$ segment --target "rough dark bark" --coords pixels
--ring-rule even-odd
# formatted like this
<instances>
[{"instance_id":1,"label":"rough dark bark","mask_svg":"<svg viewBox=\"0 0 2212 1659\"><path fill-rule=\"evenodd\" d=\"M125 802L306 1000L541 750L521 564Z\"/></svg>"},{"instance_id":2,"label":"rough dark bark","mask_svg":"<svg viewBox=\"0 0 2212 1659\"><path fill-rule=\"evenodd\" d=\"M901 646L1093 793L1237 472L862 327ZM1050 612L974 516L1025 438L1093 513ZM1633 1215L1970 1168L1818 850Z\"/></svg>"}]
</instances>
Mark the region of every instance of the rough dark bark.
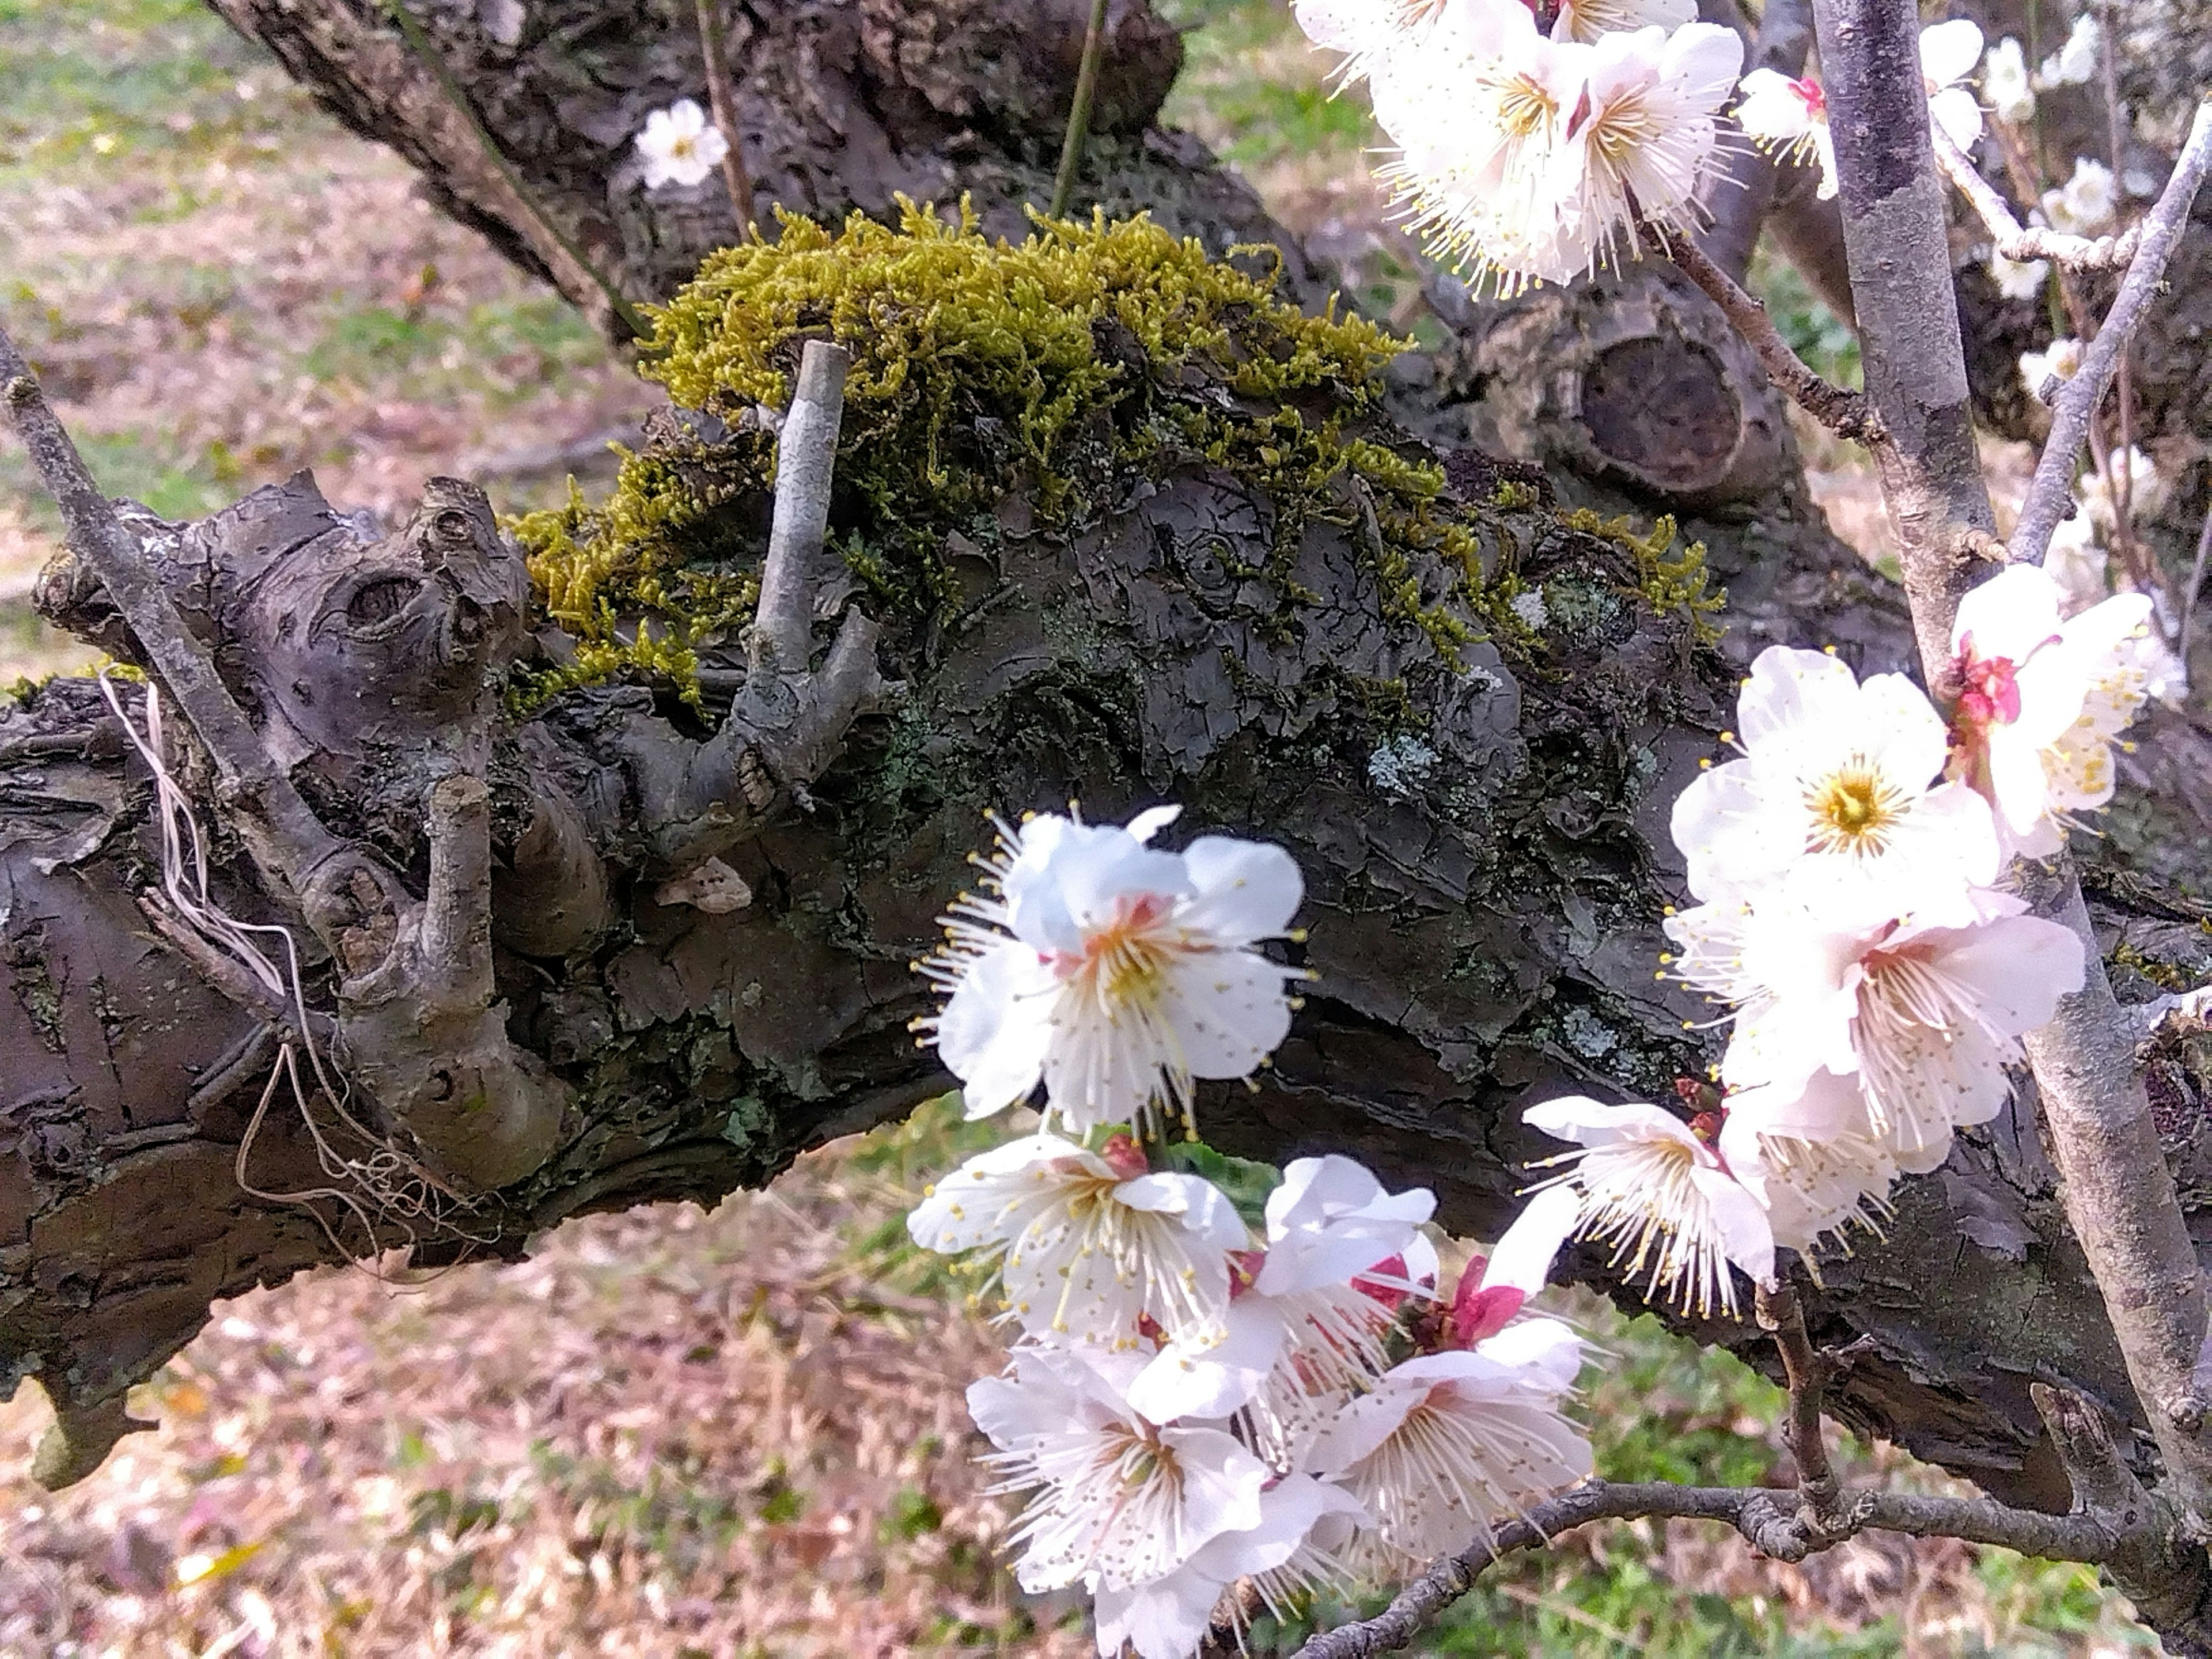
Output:
<instances>
[{"instance_id":1,"label":"rough dark bark","mask_svg":"<svg viewBox=\"0 0 2212 1659\"><path fill-rule=\"evenodd\" d=\"M948 1083L904 1031L922 998L905 965L962 876L982 811L1080 799L1100 817L1172 794L1196 824L1267 831L1297 854L1311 890L1313 995L1260 1091L1212 1091L1200 1110L1224 1145L1275 1158L1334 1146L1437 1189L1449 1224L1484 1234L1506 1218L1531 1144L1518 1106L1563 1085L1655 1094L1711 1056L1681 1022L1707 1013L1652 979L1660 907L1678 894L1666 809L1728 718L1735 666L1638 599L1632 556L1532 506L1498 514L1494 547L1557 596L1541 657L1514 665L1481 647L1455 672L1419 626L1388 617L1352 530L1315 526L1297 550L1296 602L1231 573L1262 562L1270 502L1217 475L1188 468L1072 535L1042 529L1026 495L1003 503L1001 544L962 571L977 601L942 634L890 627L882 660L909 689L896 713L863 721L803 813L787 805L716 837L725 876L701 886L698 839L671 846L653 820L709 741L696 714L643 686L572 693L490 743L495 973L511 1036L573 1091L554 1156L416 1248L421 1261L518 1251L530 1233L580 1211L757 1185L808 1144L895 1115ZM119 1419L119 1395L198 1328L210 1300L337 1256L320 1223L241 1190L234 1169L269 1058L260 1019L222 998L146 927L132 897L149 870L148 781L93 688L58 681L0 723L0 1375L38 1374L93 1444ZM1428 436L1482 447L1577 506L1684 516L1734 590L1729 649L1836 641L1869 670L1910 660L1902 606L1818 526L1776 398L1702 294L1650 265L1590 289L1463 307L1439 284L1457 343L1402 373L1397 408ZM1831 1397L1838 1413L2022 1502L2063 1509L2068 1485L2027 1390L2057 1378L2140 1424L2094 1286L2061 1213L2029 1103L1961 1144L1950 1165L1901 1189L1889 1240L1832 1265L1808 1313L1815 1341L1870 1340ZM752 172L767 196L826 213L970 185L995 229L1041 194L1062 98L994 81L1000 63L1072 81L1077 8L1005 57L1006 12L806 6L731 16ZM417 10L483 100L478 111L549 211L641 298L664 294L731 225L719 183L648 202L622 180L642 112L697 88L696 32L672 11L520 3ZM410 154L449 206L527 261L536 257L422 110L431 90L371 6L337 0L218 0L356 125ZM1093 152L1116 194L1218 244L1267 228L1247 194L1185 139L1141 131L1166 79L1161 38L1119 13ZM319 812L422 880L424 770L409 743L368 731L349 754L296 754ZM375 534L331 514L305 480L258 495L191 534L140 521L156 543L205 553L179 598L201 592L211 564ZM2158 974L2212 976L2194 914L2123 870L2099 918L2144 996ZM251 1184L272 1193L329 1184L298 1114L271 1111L251 1147ZM2169 1065L2171 1147L2194 1149L2201 1074L2185 1044ZM225 891L242 916L276 915L234 841L217 841ZM2140 794L2122 807L2148 857L2169 854L2171 802ZM68 624L125 648L93 596L63 583L50 601ZM274 724L245 641L222 637L240 696ZM1468 453L1454 464L1471 501L1488 499L1501 468ZM347 1212L325 1206L345 1250L370 1243ZM1755 1330L1703 1327L1700 1336L1765 1352ZM684 757L675 783L643 756ZM1293 247L1291 291L1312 292Z\"/></svg>"}]
</instances>

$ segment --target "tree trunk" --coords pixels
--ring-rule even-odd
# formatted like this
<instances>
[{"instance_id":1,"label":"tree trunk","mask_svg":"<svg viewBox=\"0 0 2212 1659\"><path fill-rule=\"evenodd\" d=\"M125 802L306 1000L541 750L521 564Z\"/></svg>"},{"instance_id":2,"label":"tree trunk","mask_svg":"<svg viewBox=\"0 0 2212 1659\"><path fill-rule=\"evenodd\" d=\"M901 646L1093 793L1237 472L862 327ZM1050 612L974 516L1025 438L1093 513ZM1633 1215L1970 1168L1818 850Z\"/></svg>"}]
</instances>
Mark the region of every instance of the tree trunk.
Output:
<instances>
[{"instance_id":1,"label":"tree trunk","mask_svg":"<svg viewBox=\"0 0 2212 1659\"><path fill-rule=\"evenodd\" d=\"M835 766L758 768L774 744L736 744L762 671L707 653L703 714L653 681L566 691L528 719L486 715L476 767L491 788L493 958L507 1037L562 1102L552 1154L515 1179L471 1183L465 1137L441 1142L370 1093L352 1129L324 1102L265 1101L277 1019L151 921L139 900L162 867L149 773L90 682L54 681L0 721L0 1381L38 1374L62 1413L46 1473L81 1474L125 1428L120 1397L199 1328L211 1300L413 1235L418 1261L520 1253L530 1235L576 1212L761 1184L805 1147L897 1115L951 1083L906 1031L926 1000L909 969L982 836L981 814L1079 799L1098 818L1167 797L1187 803L1186 825L1263 834L1287 844L1308 878L1311 994L1258 1090L1209 1088L1199 1108L1211 1139L1273 1160L1337 1147L1437 1190L1447 1225L1493 1235L1540 1146L1519 1108L1567 1088L1660 1097L1717 1054L1705 1007L1654 978L1662 906L1680 896L1667 808L1729 723L1741 659L1771 640L1838 644L1870 672L1910 659L1902 605L1819 526L1776 398L1700 295L1650 268L1591 289L1472 307L1439 289L1457 344L1397 371L1392 410L1448 451L1449 511L1478 535L1486 580L1512 574L1545 600L1533 634L1467 607L1449 561L1417 549L1395 567L1357 489L1281 544L1275 494L1224 465L1171 453L1073 520L1023 487L997 502L989 540L945 543L963 599L952 620L885 614L878 658L904 696L854 725ZM336 0L216 0L356 126L408 153L449 208L563 284L562 239L631 295L664 296L732 226L719 181L649 198L626 182L644 112L703 86L689 9L500 0L416 10L561 240L520 223L429 76L373 6ZM134 520L183 611L323 819L420 890L432 866L423 816L450 726L423 688L460 660L501 671L468 594L392 574L450 568L450 482L392 536L331 512L303 476L190 529ZM2140 1423L2096 1292L2062 1216L2030 1100L1961 1142L1948 1166L1901 1187L1887 1237L1823 1266L1815 1339L1869 1339L1832 1395L1839 1414L2019 1501L2063 1508L2068 1492L2027 1385L2062 1380ZM730 15L747 160L762 195L826 214L971 187L993 230L1043 191L1080 9L994 9L755 8ZM1248 195L1188 140L1146 129L1174 64L1174 40L1133 9L1116 11L1090 180L1218 246L1268 228ZM2124 867L2097 886L2124 996L2212 976L2196 914ZM1560 509L1684 513L1734 592L1726 657L1708 647L1659 550ZM2167 1033L2155 1073L2185 1191L2212 1199L2197 1158L2199 1039ZM245 920L295 922L190 766L223 902ZM44 596L51 615L128 657L133 647L95 585L64 569ZM2113 816L2179 868L2205 854L2170 835L2173 800L2139 789ZM1302 393L1303 405L1410 456L1419 447L1344 388ZM672 468L709 464L743 438L678 420L654 438ZM757 480L715 509L758 562L767 501ZM315 1030L343 967L298 927ZM1757 1331L1707 1322L1695 1333L1765 1362ZM1492 640L1446 650L1438 615ZM1310 296L1313 273L1289 248L1288 290ZM1148 396L1206 398L1176 371ZM842 527L864 540L881 528L848 502ZM1603 1260L1581 1252L1571 1270L1614 1285ZM951 441L988 447L972 409ZM1228 399L1255 423L1280 405ZM564 655L550 628L522 650Z\"/></svg>"}]
</instances>

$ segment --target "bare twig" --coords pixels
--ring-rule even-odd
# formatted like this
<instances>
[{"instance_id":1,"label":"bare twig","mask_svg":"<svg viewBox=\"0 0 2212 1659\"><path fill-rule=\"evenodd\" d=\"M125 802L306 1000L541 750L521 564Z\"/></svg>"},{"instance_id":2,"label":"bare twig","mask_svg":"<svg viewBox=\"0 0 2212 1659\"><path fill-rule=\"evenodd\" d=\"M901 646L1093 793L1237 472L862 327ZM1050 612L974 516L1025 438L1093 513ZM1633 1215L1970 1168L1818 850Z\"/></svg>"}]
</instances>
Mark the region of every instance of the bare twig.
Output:
<instances>
[{"instance_id":1,"label":"bare twig","mask_svg":"<svg viewBox=\"0 0 2212 1659\"><path fill-rule=\"evenodd\" d=\"M744 159L734 87L729 69L717 0L696 0L696 9L712 115L726 144L722 162L723 175L742 235L757 218L756 200Z\"/></svg>"},{"instance_id":2,"label":"bare twig","mask_svg":"<svg viewBox=\"0 0 2212 1659\"><path fill-rule=\"evenodd\" d=\"M0 394L40 477L60 508L71 547L101 584L143 650L152 672L188 719L213 761L226 792L253 810L243 816L267 827L252 851L266 867L299 894L309 873L341 849L271 757L218 674L210 650L183 623L141 548L98 487L69 434L46 400L23 356L4 331L0 331Z\"/></svg>"},{"instance_id":3,"label":"bare twig","mask_svg":"<svg viewBox=\"0 0 2212 1659\"><path fill-rule=\"evenodd\" d=\"M1835 1530L1815 1529L1787 1492L1771 1489L1692 1487L1664 1483L1591 1482L1533 1506L1524 1516L1498 1528L1491 1538L1436 1565L1405 1587L1381 1614L1317 1636L1299 1650L1296 1659L1356 1659L1403 1649L1446 1607L1468 1590L1485 1571L1506 1553L1547 1544L1563 1531L1607 1519L1686 1518L1729 1523L1763 1554L1793 1562L1871 1528L1922 1537L1950 1537L2013 1549L2045 1559L2099 1564L2111 1559L2121 1544L2104 1524L2088 1515L2057 1516L2013 1508L1989 1499L1938 1498L1882 1492L1859 1492L1841 1501ZM2154 1528L2161 1518L2147 1504L2140 1524Z\"/></svg>"},{"instance_id":4,"label":"bare twig","mask_svg":"<svg viewBox=\"0 0 2212 1659\"><path fill-rule=\"evenodd\" d=\"M807 666L813 604L819 579L849 353L834 343L811 339L805 343L790 406L779 434L772 526L753 632L754 653L783 672L803 672Z\"/></svg>"},{"instance_id":5,"label":"bare twig","mask_svg":"<svg viewBox=\"0 0 2212 1659\"><path fill-rule=\"evenodd\" d=\"M2112 377L2124 348L2140 325L2188 219L2191 204L2212 163L2212 101L2200 103L2186 143L2164 191L2141 224L2142 239L2108 314L2086 351L2081 369L2055 396L2051 428L2009 545L2014 560L2040 563L2052 532L2065 514L2074 484L2075 459L2088 431L2093 414Z\"/></svg>"},{"instance_id":6,"label":"bare twig","mask_svg":"<svg viewBox=\"0 0 2212 1659\"><path fill-rule=\"evenodd\" d=\"M1823 1532L1840 1523L1840 1486L1827 1455L1822 1431L1825 1390L1836 1366L1834 1358L1814 1347L1807 1334L1801 1305L1794 1289L1785 1282L1771 1289L1761 1285L1757 1291L1756 1316L1760 1327L1772 1335L1784 1365L1790 1407L1783 1425L1784 1441L1797 1467L1799 1490L1811 1526Z\"/></svg>"},{"instance_id":7,"label":"bare twig","mask_svg":"<svg viewBox=\"0 0 2212 1659\"><path fill-rule=\"evenodd\" d=\"M2182 597L2175 648L2185 662L2193 619L2201 595L2209 562L2212 562L2212 503L2209 503L2197 544L2191 574Z\"/></svg>"},{"instance_id":8,"label":"bare twig","mask_svg":"<svg viewBox=\"0 0 2212 1659\"><path fill-rule=\"evenodd\" d=\"M2004 199L1940 128L1930 129L1935 156L1945 174L1967 200L1990 232L1996 251L2007 258L2022 263L2040 258L2075 269L2118 268L2131 260L2142 239L2140 223L2122 234L2091 239L2061 233L2042 227L2022 227Z\"/></svg>"},{"instance_id":9,"label":"bare twig","mask_svg":"<svg viewBox=\"0 0 2212 1659\"><path fill-rule=\"evenodd\" d=\"M1092 0L1077 80L1048 216L1057 220L1065 216L1068 210L1087 135L1106 28L1108 0Z\"/></svg>"},{"instance_id":10,"label":"bare twig","mask_svg":"<svg viewBox=\"0 0 2212 1659\"><path fill-rule=\"evenodd\" d=\"M1790 397L1838 435L1875 444L1884 435L1881 421L1868 398L1831 383L1804 362L1779 335L1760 300L1747 292L1698 249L1688 237L1666 228L1650 226L1668 257L1716 302L1755 352L1768 374Z\"/></svg>"}]
</instances>

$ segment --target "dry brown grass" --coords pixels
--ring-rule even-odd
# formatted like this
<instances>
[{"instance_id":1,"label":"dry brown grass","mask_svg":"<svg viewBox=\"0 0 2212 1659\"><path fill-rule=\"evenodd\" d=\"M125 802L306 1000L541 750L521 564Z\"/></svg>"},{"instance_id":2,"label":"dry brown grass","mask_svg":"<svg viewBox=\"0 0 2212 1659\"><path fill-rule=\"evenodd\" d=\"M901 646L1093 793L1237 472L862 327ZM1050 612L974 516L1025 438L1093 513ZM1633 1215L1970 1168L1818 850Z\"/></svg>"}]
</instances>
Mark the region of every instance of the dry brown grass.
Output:
<instances>
[{"instance_id":1,"label":"dry brown grass","mask_svg":"<svg viewBox=\"0 0 2212 1659\"><path fill-rule=\"evenodd\" d=\"M1087 1644L1079 1633L1030 1634L989 1544L1006 1516L969 1460L963 1387L996 1364L996 1337L942 1304L884 1292L848 1267L842 1229L899 1200L832 1152L809 1157L771 1193L737 1196L708 1215L689 1205L587 1219L562 1228L525 1265L462 1267L410 1289L331 1270L218 1307L208 1328L137 1401L162 1427L125 1440L100 1472L54 1496L28 1482L29 1449L49 1413L31 1389L0 1412L0 1653L243 1656L891 1654L999 1649L1072 1655Z\"/></svg>"}]
</instances>

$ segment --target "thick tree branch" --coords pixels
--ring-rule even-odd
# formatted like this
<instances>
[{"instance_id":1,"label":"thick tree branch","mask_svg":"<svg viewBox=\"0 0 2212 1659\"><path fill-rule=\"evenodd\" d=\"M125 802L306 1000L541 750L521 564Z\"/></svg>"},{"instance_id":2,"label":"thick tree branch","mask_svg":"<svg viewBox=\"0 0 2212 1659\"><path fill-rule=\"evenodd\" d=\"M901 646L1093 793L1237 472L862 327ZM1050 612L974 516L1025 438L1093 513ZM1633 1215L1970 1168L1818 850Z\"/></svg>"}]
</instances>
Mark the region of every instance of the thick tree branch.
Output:
<instances>
[{"instance_id":1,"label":"thick tree branch","mask_svg":"<svg viewBox=\"0 0 2212 1659\"><path fill-rule=\"evenodd\" d=\"M2192 202L2212 164L2212 100L2199 105L2188 139L2164 191L2139 227L2141 240L2110 310L2087 349L2080 371L2059 390L2053 404L2051 428L2009 547L2014 560L2040 563L2055 528L2069 511L2076 458L2089 432L2092 416L2159 287L2174 247L2186 226Z\"/></svg>"},{"instance_id":2,"label":"thick tree branch","mask_svg":"<svg viewBox=\"0 0 2212 1659\"><path fill-rule=\"evenodd\" d=\"M1761 301L1745 290L1684 234L1668 228L1650 226L1668 257L1717 304L1753 348L1769 375L1792 399L1838 435L1874 444L1883 435L1881 418L1866 396L1833 385L1805 363L1780 336Z\"/></svg>"},{"instance_id":3,"label":"thick tree branch","mask_svg":"<svg viewBox=\"0 0 2212 1659\"><path fill-rule=\"evenodd\" d=\"M1991 515L1972 427L1943 213L1917 46L1920 18L1913 0L1815 0L1869 387L1892 434L1875 452L1899 549L1925 675L1932 692L1949 701L1950 633L1960 599L1978 576L1970 550L1988 536ZM2069 1217L2081 1242L2184 1510L2202 1517L2212 1502L2212 1441L2194 1373L2206 1321L2198 1267L2124 1022L2120 1019L2069 862L2024 869L2024 891L2039 914L2069 925L2085 943L2086 981L2049 1024L2027 1038ZM2185 164L2160 207L2171 215L2148 230L2126 284L2141 295L2162 266L2194 186ZM2045 451L2038 483L2054 462L2069 474L2081 428ZM2106 375L2142 299L2108 326ZM2085 369L2075 385L2081 426L2104 382ZM2191 147L2212 145L2203 113Z\"/></svg>"}]
</instances>

